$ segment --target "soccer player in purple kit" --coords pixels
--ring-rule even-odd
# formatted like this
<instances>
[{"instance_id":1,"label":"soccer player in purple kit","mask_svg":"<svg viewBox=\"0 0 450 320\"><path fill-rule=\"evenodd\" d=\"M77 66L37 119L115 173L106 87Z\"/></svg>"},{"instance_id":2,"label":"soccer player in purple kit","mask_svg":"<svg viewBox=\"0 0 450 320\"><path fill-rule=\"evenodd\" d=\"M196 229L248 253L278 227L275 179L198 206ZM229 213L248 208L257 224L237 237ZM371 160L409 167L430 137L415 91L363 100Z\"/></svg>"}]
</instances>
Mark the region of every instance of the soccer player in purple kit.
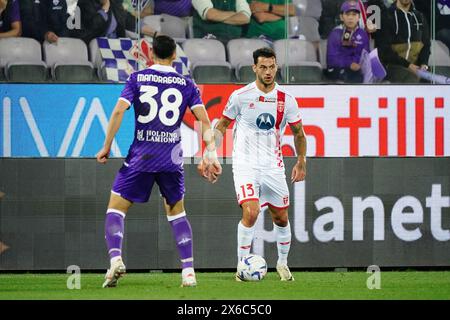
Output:
<instances>
[{"instance_id":1,"label":"soccer player in purple kit","mask_svg":"<svg viewBox=\"0 0 450 320\"><path fill-rule=\"evenodd\" d=\"M106 163L114 137L120 127L125 112L133 104L135 112L135 135L126 158L114 181L106 215L105 228L105 237L111 264L105 276L103 287L115 287L120 277L127 271L122 258L122 242L124 235L124 220L127 212L134 202L148 202L154 182L157 184L163 197L168 220L171 226L182 265L182 286L196 286L196 280L193 264L193 243L192 230L185 211L183 199L184 191L183 159L181 146L180 125L187 106L191 109L197 120L201 122L202 132L207 149L203 158L198 167L199 173L213 184L221 173L221 167L217 159L213 134L207 134L211 127L207 112L202 102L199 90L193 81L177 73L171 66L176 56L176 45L174 40L166 35L156 36L153 43L154 66L131 74L111 115L103 147L97 154L97 162Z\"/></svg>"}]
</instances>

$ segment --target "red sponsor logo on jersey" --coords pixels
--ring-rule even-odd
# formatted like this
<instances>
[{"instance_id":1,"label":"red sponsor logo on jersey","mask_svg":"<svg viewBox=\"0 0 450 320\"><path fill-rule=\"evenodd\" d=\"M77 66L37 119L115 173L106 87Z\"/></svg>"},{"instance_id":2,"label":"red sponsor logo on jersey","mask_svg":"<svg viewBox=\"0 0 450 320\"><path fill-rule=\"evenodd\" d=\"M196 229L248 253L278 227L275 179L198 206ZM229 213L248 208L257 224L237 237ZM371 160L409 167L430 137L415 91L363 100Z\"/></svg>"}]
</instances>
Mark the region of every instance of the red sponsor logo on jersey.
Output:
<instances>
[{"instance_id":1,"label":"red sponsor logo on jersey","mask_svg":"<svg viewBox=\"0 0 450 320\"><path fill-rule=\"evenodd\" d=\"M250 103L249 108L250 109L255 109L255 104L254 103Z\"/></svg>"},{"instance_id":2,"label":"red sponsor logo on jersey","mask_svg":"<svg viewBox=\"0 0 450 320\"><path fill-rule=\"evenodd\" d=\"M275 103L276 101L276 99L274 98L269 98L261 96L258 96L260 97L256 100L259 102L271 103Z\"/></svg>"}]
</instances>

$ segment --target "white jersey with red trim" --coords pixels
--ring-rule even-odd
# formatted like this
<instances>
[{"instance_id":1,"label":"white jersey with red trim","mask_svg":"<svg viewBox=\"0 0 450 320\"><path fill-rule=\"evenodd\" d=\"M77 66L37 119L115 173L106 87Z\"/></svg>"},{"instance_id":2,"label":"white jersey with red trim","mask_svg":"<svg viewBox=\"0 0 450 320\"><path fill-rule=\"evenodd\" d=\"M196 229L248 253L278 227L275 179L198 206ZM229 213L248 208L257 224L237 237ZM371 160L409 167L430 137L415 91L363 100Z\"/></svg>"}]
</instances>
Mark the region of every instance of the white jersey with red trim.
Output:
<instances>
[{"instance_id":1,"label":"white jersey with red trim","mask_svg":"<svg viewBox=\"0 0 450 320\"><path fill-rule=\"evenodd\" d=\"M274 169L278 168L284 170L284 165L281 150L281 140L287 124L294 124L301 121L298 105L295 98L284 90L276 83L274 88L270 93L265 93L258 89L255 81L246 86L235 91L231 95L222 115L231 120L236 120L233 131L233 169L255 168Z\"/></svg>"}]
</instances>

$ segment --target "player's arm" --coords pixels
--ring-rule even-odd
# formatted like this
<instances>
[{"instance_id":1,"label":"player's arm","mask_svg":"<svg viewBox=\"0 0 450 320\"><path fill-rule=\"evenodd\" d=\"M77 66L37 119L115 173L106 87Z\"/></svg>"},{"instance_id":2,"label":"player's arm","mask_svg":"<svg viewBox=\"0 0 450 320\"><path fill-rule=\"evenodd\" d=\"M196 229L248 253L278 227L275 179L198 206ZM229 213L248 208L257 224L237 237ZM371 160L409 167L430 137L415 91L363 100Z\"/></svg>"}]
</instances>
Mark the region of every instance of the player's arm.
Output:
<instances>
[{"instance_id":1,"label":"player's arm","mask_svg":"<svg viewBox=\"0 0 450 320\"><path fill-rule=\"evenodd\" d=\"M113 140L116 134L119 129L123 119L124 114L130 105L129 103L122 99L119 99L114 109L110 118L104 142L103 147L97 154L96 157L98 162L104 164L106 163L109 156L110 151Z\"/></svg>"},{"instance_id":2,"label":"player's arm","mask_svg":"<svg viewBox=\"0 0 450 320\"><path fill-rule=\"evenodd\" d=\"M217 158L217 153L215 143L214 131L212 129L210 121L206 110L204 106L192 108L192 112L197 120L201 122L201 130L202 138L206 145L206 150L203 158L198 167L199 172L203 177L208 178L210 182L215 183L222 172L222 168Z\"/></svg>"},{"instance_id":3,"label":"player's arm","mask_svg":"<svg viewBox=\"0 0 450 320\"><path fill-rule=\"evenodd\" d=\"M301 121L296 122L298 123L290 124L290 127L294 135L294 142L297 155L297 161L292 171L291 180L292 183L302 181L305 179L306 173L306 155L307 143L305 133Z\"/></svg>"},{"instance_id":4,"label":"player's arm","mask_svg":"<svg viewBox=\"0 0 450 320\"><path fill-rule=\"evenodd\" d=\"M216 125L214 128L218 137L216 137L216 140L220 147L220 145L224 136L225 138L225 134L227 130L227 129L230 125L230 124L233 120L224 116L222 116L219 121L217 121Z\"/></svg>"}]
</instances>

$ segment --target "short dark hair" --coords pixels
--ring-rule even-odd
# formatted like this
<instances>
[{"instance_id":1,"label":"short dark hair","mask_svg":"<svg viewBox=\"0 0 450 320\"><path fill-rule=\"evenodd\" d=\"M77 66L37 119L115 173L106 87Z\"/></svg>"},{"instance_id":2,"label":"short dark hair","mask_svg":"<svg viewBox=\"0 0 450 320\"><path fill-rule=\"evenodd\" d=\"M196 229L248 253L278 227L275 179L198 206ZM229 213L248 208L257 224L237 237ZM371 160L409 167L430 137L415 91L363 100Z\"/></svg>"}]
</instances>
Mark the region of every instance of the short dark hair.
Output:
<instances>
[{"instance_id":1,"label":"short dark hair","mask_svg":"<svg viewBox=\"0 0 450 320\"><path fill-rule=\"evenodd\" d=\"M274 50L271 48L267 47L263 47L258 49L253 52L253 56L254 64L256 65L259 57L272 58L272 57L276 59L276 55Z\"/></svg>"},{"instance_id":2,"label":"short dark hair","mask_svg":"<svg viewBox=\"0 0 450 320\"><path fill-rule=\"evenodd\" d=\"M176 44L173 38L170 37L165 35L157 35L153 40L153 52L156 57L160 59L166 59L171 57L176 50Z\"/></svg>"}]
</instances>

